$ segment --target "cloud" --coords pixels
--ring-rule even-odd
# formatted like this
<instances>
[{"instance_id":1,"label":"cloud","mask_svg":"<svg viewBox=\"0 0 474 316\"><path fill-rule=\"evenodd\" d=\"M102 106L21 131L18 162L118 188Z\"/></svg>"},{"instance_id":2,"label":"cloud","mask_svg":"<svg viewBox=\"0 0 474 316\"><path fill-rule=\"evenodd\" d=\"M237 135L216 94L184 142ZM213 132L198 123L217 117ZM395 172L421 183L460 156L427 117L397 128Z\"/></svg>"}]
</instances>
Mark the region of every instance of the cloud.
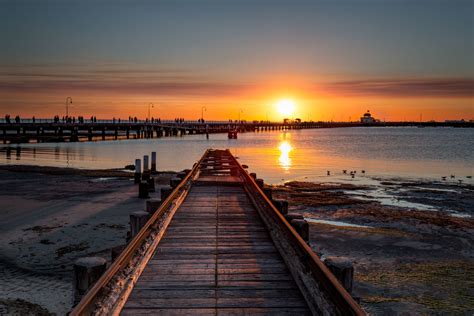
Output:
<instances>
[{"instance_id":1,"label":"cloud","mask_svg":"<svg viewBox=\"0 0 474 316\"><path fill-rule=\"evenodd\" d=\"M101 65L91 64L89 65L36 65L10 66L4 65L0 67L0 93L44 94L65 93L85 93L111 95L159 95L176 97L187 96L239 96L256 88L259 84L237 82L230 79L221 79L205 76L200 73L182 69L170 68L159 68L144 65L110 64ZM308 91L317 95L367 97L373 96L402 98L407 97L436 97L465 98L474 96L474 78L380 78L382 79L350 80L330 82L323 82ZM268 91L269 95L274 91Z\"/></svg>"},{"instance_id":2,"label":"cloud","mask_svg":"<svg viewBox=\"0 0 474 316\"><path fill-rule=\"evenodd\" d=\"M474 97L474 79L468 78L423 78L421 79L385 79L363 80L343 81L324 84L321 86L323 90L332 94L348 96L375 96L398 97Z\"/></svg>"},{"instance_id":3,"label":"cloud","mask_svg":"<svg viewBox=\"0 0 474 316\"><path fill-rule=\"evenodd\" d=\"M160 94L165 95L224 95L235 94L247 88L247 85L230 82L225 82L214 79L208 79L195 73L177 69L126 69L118 67L112 68L99 67L94 69L80 69L76 68L65 70L45 67L41 68L34 68L23 67L16 69L8 68L0 72L0 92L23 93L56 93L65 91L72 92L97 92L107 94L148 95Z\"/></svg>"}]
</instances>

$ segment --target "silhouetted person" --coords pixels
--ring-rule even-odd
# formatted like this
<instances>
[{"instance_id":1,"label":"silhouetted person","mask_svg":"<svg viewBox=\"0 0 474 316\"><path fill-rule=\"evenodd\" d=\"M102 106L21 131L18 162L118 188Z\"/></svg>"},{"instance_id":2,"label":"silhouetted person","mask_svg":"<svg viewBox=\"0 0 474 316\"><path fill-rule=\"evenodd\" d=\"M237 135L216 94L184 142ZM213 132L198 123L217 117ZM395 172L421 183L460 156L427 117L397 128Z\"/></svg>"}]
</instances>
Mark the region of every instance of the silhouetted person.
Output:
<instances>
[{"instance_id":1,"label":"silhouetted person","mask_svg":"<svg viewBox=\"0 0 474 316\"><path fill-rule=\"evenodd\" d=\"M15 122L18 123L20 123L20 117L18 114L15 118Z\"/></svg>"},{"instance_id":2,"label":"silhouetted person","mask_svg":"<svg viewBox=\"0 0 474 316\"><path fill-rule=\"evenodd\" d=\"M35 123L35 116L32 117L32 122Z\"/></svg>"}]
</instances>

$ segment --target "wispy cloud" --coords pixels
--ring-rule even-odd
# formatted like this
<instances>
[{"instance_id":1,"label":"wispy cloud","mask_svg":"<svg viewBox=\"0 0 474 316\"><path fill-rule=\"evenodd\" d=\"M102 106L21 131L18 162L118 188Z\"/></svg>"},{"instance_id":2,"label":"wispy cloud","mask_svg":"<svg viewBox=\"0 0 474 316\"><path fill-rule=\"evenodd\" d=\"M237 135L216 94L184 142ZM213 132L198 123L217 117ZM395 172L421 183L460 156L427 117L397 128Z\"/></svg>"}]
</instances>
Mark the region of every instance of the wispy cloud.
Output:
<instances>
[{"instance_id":1,"label":"wispy cloud","mask_svg":"<svg viewBox=\"0 0 474 316\"><path fill-rule=\"evenodd\" d=\"M194 73L182 70L172 69L137 69L109 68L62 70L58 69L49 70L36 68L30 69L5 69L0 72L0 92L43 93L66 91L89 92L98 92L120 94L152 95L156 94L171 95L225 95L238 93L247 87L247 85L230 82L225 82L214 79L209 79Z\"/></svg>"},{"instance_id":2,"label":"wispy cloud","mask_svg":"<svg viewBox=\"0 0 474 316\"><path fill-rule=\"evenodd\" d=\"M159 69L143 66L119 65L57 66L45 65L14 66L0 67L0 93L22 93L27 94L73 92L82 93L98 93L120 95L161 95L178 97L183 96L238 96L257 87L256 83L241 83L228 78L224 79L204 76L200 73L182 69L165 68ZM325 94L332 96L377 97L435 97L464 98L474 96L474 78L382 78L381 79L349 80L330 82L323 82L315 86L312 92L316 95Z\"/></svg>"},{"instance_id":3,"label":"wispy cloud","mask_svg":"<svg viewBox=\"0 0 474 316\"><path fill-rule=\"evenodd\" d=\"M343 81L335 82L327 84L323 84L320 88L329 93L338 95L355 96L377 96L400 97L474 97L474 79L468 78L431 78L413 79L409 79L381 79L363 80Z\"/></svg>"}]
</instances>

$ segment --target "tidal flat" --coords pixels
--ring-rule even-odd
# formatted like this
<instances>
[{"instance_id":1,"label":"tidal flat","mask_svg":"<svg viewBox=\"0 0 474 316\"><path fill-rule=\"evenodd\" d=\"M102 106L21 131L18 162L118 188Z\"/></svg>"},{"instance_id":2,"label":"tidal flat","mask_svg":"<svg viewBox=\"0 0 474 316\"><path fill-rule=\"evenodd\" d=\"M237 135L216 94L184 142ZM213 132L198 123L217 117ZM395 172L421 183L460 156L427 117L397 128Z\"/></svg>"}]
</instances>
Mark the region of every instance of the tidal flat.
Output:
<instances>
[{"instance_id":1,"label":"tidal flat","mask_svg":"<svg viewBox=\"0 0 474 316\"><path fill-rule=\"evenodd\" d=\"M360 186L349 184L290 182L274 188L274 197L289 199L290 211L302 214L310 224L310 245L317 254L323 258L329 256L344 257L352 262L355 270L353 294L361 303L367 312L377 315L471 314L474 310L474 218L474 186L460 185L394 179L379 186ZM381 191L385 194L382 200L377 199Z\"/></svg>"},{"instance_id":2,"label":"tidal flat","mask_svg":"<svg viewBox=\"0 0 474 316\"><path fill-rule=\"evenodd\" d=\"M273 186L273 196L288 199L291 212L301 213L310 223L310 245L318 255L345 257L352 261L355 269L353 294L368 312L376 315L399 314L468 314L474 312L474 278L474 222L473 218L474 188L468 184L410 181L403 179L385 179L376 185L341 183L288 182L284 185ZM0 282L5 285L0 288L0 314L65 315L72 307L72 264L76 258L91 255L103 256L110 261L110 249L125 243L130 212L144 209L144 201L137 198L137 189L133 182L132 173L122 170L91 170L30 166L0 166ZM161 172L156 186L167 184L173 172Z\"/></svg>"}]
</instances>

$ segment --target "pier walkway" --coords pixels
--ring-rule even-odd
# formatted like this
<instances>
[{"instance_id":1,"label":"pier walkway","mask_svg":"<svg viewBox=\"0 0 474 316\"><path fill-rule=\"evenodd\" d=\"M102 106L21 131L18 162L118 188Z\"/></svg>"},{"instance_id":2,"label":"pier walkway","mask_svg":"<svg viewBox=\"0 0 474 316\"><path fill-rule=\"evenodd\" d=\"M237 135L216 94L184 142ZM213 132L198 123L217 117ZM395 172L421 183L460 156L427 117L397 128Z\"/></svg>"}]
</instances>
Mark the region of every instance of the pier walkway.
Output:
<instances>
[{"instance_id":1,"label":"pier walkway","mask_svg":"<svg viewBox=\"0 0 474 316\"><path fill-rule=\"evenodd\" d=\"M108 314L137 315L302 315L321 314L344 315L363 315L364 312L264 195L254 180L228 151L209 150L181 183L165 201L119 257L73 310L72 315Z\"/></svg>"}]
</instances>

